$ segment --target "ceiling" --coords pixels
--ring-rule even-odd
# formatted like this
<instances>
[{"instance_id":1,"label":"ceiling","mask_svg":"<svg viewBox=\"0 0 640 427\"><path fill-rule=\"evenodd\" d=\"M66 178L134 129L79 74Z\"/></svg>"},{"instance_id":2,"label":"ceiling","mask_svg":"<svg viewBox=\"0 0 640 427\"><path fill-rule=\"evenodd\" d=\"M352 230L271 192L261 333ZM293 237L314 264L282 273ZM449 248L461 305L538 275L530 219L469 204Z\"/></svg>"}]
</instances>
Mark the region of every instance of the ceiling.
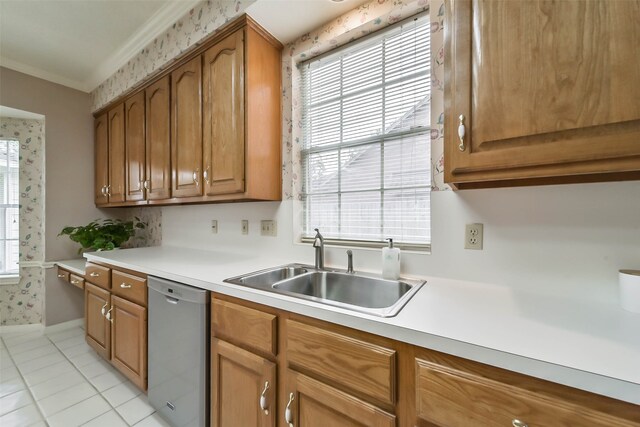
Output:
<instances>
[{"instance_id":1,"label":"ceiling","mask_svg":"<svg viewBox=\"0 0 640 427\"><path fill-rule=\"evenodd\" d=\"M44 115L33 113L21 110L3 106L0 106L0 117L14 118L23 119L44 119Z\"/></svg>"},{"instance_id":2,"label":"ceiling","mask_svg":"<svg viewBox=\"0 0 640 427\"><path fill-rule=\"evenodd\" d=\"M0 65L18 71L87 92L92 90L105 80L185 13L197 4L199 0L0 0ZM284 44L291 41L367 1L363 0L345 0L338 2L327 0L257 0L246 11Z\"/></svg>"}]
</instances>

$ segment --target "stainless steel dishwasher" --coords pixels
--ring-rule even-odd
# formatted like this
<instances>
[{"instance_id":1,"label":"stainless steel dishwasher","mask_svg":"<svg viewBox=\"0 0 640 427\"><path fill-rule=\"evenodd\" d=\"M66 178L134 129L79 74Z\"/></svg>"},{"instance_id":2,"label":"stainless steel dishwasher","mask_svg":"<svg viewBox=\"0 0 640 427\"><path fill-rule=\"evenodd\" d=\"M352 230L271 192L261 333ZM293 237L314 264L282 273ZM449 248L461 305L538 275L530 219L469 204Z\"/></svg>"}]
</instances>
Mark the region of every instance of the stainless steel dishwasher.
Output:
<instances>
[{"instance_id":1,"label":"stainless steel dishwasher","mask_svg":"<svg viewBox=\"0 0 640 427\"><path fill-rule=\"evenodd\" d=\"M207 340L208 334L208 291L154 277L148 278L148 398L151 405L174 427L203 427L208 425L208 403L207 398L209 381Z\"/></svg>"}]
</instances>

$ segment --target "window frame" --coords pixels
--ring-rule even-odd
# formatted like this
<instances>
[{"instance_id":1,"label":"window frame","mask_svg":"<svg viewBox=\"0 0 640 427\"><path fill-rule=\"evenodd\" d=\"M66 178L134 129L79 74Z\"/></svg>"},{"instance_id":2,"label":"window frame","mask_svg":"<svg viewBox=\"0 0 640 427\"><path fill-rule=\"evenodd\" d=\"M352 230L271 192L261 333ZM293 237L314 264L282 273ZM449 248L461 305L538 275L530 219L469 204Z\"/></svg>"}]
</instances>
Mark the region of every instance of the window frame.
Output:
<instances>
[{"instance_id":1,"label":"window frame","mask_svg":"<svg viewBox=\"0 0 640 427\"><path fill-rule=\"evenodd\" d=\"M401 27L419 19L424 19L429 26L429 11L423 11L403 20L385 27L373 33L368 34L313 58L308 58L296 64L299 70L311 62L326 61L342 55L354 45L364 44L372 39L378 38L383 39L396 28ZM423 136L428 139L429 151L429 182L424 186L419 186L420 189L424 189L431 194L432 190L431 140L430 136L432 124L430 119L429 124L416 130L406 130L384 136L373 136L365 139L375 140L376 142L359 141L355 144L351 143L341 144L342 143L329 144L340 149L371 145L378 143L383 147L385 143L409 136ZM388 242L384 240L339 238L325 237L324 241L326 246L333 246L376 249L388 246ZM301 188L300 197L301 208L299 212L302 216L300 221L296 223L298 239L299 243L313 243L313 236L305 235L308 212L303 199L306 193ZM424 253L430 253L432 239L431 230L431 212L429 218L429 234L428 243L416 243L397 241L394 237L394 246L409 251ZM303 146L299 152L300 168L305 171L304 163L310 154L318 152L330 152L326 147L316 148ZM301 82L299 88L301 96L304 100L304 89L303 74L301 70L300 75ZM302 188L307 186L308 175L303 172L301 178L304 183ZM426 72L430 79L432 63L430 61ZM374 189L383 195L386 189L383 187ZM304 117L306 105L301 104L302 116ZM409 186L399 188L398 190L418 188ZM303 125L302 138L304 139L304 133L307 129ZM431 88L429 88L429 104L431 100ZM429 204L432 199L429 195ZM334 193L340 194L341 190ZM433 52L429 52L430 57Z\"/></svg>"},{"instance_id":2,"label":"window frame","mask_svg":"<svg viewBox=\"0 0 640 427\"><path fill-rule=\"evenodd\" d=\"M18 283L20 276L20 236L19 232L20 226L20 189L19 185L20 177L20 140L8 137L0 138L0 143L7 143L7 160L6 164L7 168L3 185L6 186L6 196L9 201L10 186L14 184L17 192L17 203L0 203L0 209L4 209L4 215L0 212L0 219L4 220L6 225L7 218L6 215L8 209L18 209L18 214L16 220L18 224L18 237L10 239L6 237L8 232L5 229L3 238L0 238L0 244L4 245L4 258L2 262L4 265L8 259L7 242L14 241L18 243L18 253L17 255L18 265L16 270L0 270L0 285L7 284L14 284ZM16 144L18 158L17 175L17 181L13 184L9 178L10 163L9 156L9 146L10 142Z\"/></svg>"}]
</instances>

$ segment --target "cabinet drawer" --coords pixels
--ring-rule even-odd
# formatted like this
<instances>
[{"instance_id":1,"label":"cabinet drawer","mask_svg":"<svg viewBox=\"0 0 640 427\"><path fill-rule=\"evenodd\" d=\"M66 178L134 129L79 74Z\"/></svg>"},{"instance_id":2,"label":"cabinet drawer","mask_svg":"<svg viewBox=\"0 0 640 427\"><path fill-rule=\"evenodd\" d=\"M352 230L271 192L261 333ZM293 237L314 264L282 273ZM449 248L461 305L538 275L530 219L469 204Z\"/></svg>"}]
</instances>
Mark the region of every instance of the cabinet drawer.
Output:
<instances>
[{"instance_id":1,"label":"cabinet drawer","mask_svg":"<svg viewBox=\"0 0 640 427\"><path fill-rule=\"evenodd\" d=\"M114 270L112 272L112 293L130 301L146 306L147 304L147 283L146 279L126 273Z\"/></svg>"},{"instance_id":2,"label":"cabinet drawer","mask_svg":"<svg viewBox=\"0 0 640 427\"><path fill-rule=\"evenodd\" d=\"M211 317L212 321L211 326L212 335L223 338L230 342L238 344L260 352L273 355L277 355L276 340L276 329L277 323L276 316L271 314L212 297Z\"/></svg>"},{"instance_id":3,"label":"cabinet drawer","mask_svg":"<svg viewBox=\"0 0 640 427\"><path fill-rule=\"evenodd\" d=\"M635 424L574 403L537 394L513 385L507 384L468 372L458 370L421 359L416 359L416 406L418 418L432 425L452 427L473 425L500 426L511 426L516 424L514 420L518 420L531 427L546 426L596 427L631 426Z\"/></svg>"},{"instance_id":4,"label":"cabinet drawer","mask_svg":"<svg viewBox=\"0 0 640 427\"><path fill-rule=\"evenodd\" d=\"M102 266L87 262L85 268L85 277L87 281L105 289L110 289L110 269Z\"/></svg>"},{"instance_id":5,"label":"cabinet drawer","mask_svg":"<svg viewBox=\"0 0 640 427\"><path fill-rule=\"evenodd\" d=\"M84 289L84 282L85 282L84 278L70 273L69 278L69 282L73 285L81 289Z\"/></svg>"},{"instance_id":6,"label":"cabinet drawer","mask_svg":"<svg viewBox=\"0 0 640 427\"><path fill-rule=\"evenodd\" d=\"M311 372L332 382L370 397L384 403L391 405L395 405L396 371L396 351L342 334L329 331L288 319L286 328L287 334L287 359L290 364Z\"/></svg>"},{"instance_id":7,"label":"cabinet drawer","mask_svg":"<svg viewBox=\"0 0 640 427\"><path fill-rule=\"evenodd\" d=\"M67 281L69 281L70 274L69 271L67 271L59 267L57 267L57 277L62 280Z\"/></svg>"}]
</instances>

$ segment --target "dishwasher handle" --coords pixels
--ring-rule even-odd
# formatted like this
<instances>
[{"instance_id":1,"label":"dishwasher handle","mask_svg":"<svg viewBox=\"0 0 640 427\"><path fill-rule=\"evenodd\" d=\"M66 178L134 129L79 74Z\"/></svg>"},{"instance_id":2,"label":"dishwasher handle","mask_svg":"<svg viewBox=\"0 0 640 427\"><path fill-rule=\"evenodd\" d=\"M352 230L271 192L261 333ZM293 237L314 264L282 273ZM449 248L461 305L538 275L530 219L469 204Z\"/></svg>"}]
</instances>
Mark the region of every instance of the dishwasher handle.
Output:
<instances>
[{"instance_id":1,"label":"dishwasher handle","mask_svg":"<svg viewBox=\"0 0 640 427\"><path fill-rule=\"evenodd\" d=\"M179 300L179 299L167 296L165 296L166 301L171 304L178 304Z\"/></svg>"}]
</instances>

